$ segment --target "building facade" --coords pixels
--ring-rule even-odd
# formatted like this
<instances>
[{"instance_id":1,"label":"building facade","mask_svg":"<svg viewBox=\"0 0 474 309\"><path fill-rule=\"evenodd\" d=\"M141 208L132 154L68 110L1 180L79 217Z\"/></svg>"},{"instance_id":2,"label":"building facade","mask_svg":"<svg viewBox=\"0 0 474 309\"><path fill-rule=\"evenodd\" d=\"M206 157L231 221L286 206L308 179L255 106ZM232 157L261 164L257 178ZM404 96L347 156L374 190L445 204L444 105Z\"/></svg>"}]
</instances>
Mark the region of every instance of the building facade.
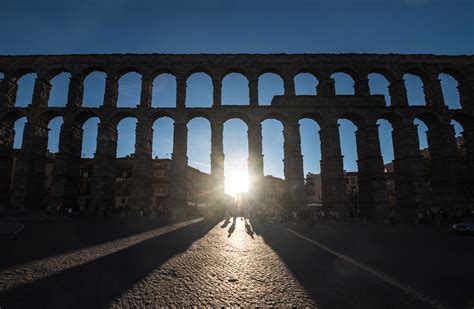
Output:
<instances>
[{"instance_id":1,"label":"building facade","mask_svg":"<svg viewBox=\"0 0 474 309\"><path fill-rule=\"evenodd\" d=\"M133 174L134 155L118 158L112 164L115 168L114 202L110 205L113 209L117 209L130 207L130 199ZM170 174L171 160L154 158L152 162L152 180L153 193L149 210L169 207L168 202L170 187ZM187 181L185 185L188 203L191 205L202 204L207 204L211 202L213 197L212 195L211 176L195 168L187 166ZM82 209L90 208L92 199L91 190L93 183L94 159L86 158L82 158L80 165L79 199L77 204L64 206ZM42 206L54 209L59 205L54 205L50 198L52 192L54 175L54 171L56 160L56 154L48 152L46 156L44 188L45 195L42 198ZM15 174L16 159L19 155L19 151L15 151L12 167L11 174Z\"/></svg>"},{"instance_id":2,"label":"building facade","mask_svg":"<svg viewBox=\"0 0 474 309\"><path fill-rule=\"evenodd\" d=\"M280 208L284 206L286 198L285 193L286 195L286 184L285 180L280 178L269 175L263 177L263 185L262 190L263 202L267 207L271 207Z\"/></svg>"}]
</instances>

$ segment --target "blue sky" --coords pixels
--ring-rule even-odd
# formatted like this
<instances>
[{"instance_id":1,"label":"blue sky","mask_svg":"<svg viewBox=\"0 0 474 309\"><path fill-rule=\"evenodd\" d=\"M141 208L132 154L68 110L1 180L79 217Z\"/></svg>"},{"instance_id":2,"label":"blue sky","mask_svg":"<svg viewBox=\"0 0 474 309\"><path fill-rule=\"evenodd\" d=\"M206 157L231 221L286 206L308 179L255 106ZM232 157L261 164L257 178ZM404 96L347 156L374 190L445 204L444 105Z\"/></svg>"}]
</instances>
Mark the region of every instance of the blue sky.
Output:
<instances>
[{"instance_id":1,"label":"blue sky","mask_svg":"<svg viewBox=\"0 0 474 309\"><path fill-rule=\"evenodd\" d=\"M474 54L474 1L465 0L404 0L266 1L227 1L139 1L117 0L23 1L7 1L2 4L2 39L0 54L127 53L344 53L348 52L462 54ZM266 174L283 177L283 141L280 123L269 120L263 124L263 141ZM189 164L209 172L210 134L209 124L202 119L195 119L189 126ZM226 164L237 166L247 154L245 126L236 120L225 124L225 140ZM319 146L318 127L313 121L302 120L301 130L305 172L319 172ZM172 150L172 120L160 119L155 125L153 155L168 158ZM341 139L345 169L356 170L355 126L343 120L341 124ZM195 76L188 86L190 105L209 102L212 97L207 76ZM235 104L249 100L245 82L234 75L223 91L223 101ZM171 77L163 76L155 84L153 95L157 105L164 106L173 103L175 86ZM101 103L103 92L103 76L96 74L86 81L85 105L93 106ZM138 102L139 79L132 74L122 79L119 103L133 104ZM118 156L133 152L134 136L134 120L127 120L119 124L120 134ZM271 96L282 91L281 82L273 76L266 76L262 79L261 102L270 100ZM95 131L98 121L90 120L85 126L84 156L91 156L95 148ZM67 76L60 76L54 81L51 105L62 104L66 95ZM393 159L389 125L382 123L380 131L382 150L386 163ZM459 105L454 82L448 78L442 77L447 102L452 108ZM406 78L410 102L422 103L423 99L417 79ZM34 77L25 77L20 87L17 103L28 102ZM301 94L314 92L315 81L306 75L297 81L297 89ZM56 119L50 124L51 132L49 147L54 152L57 148L57 134L61 119ZM386 86L381 78L375 77L371 79L372 93L387 94ZM338 93L349 93L352 88L351 82L338 77L336 81ZM426 138L421 134L421 147L426 147ZM423 133L426 128L420 125L419 130ZM20 143L17 135L16 146Z\"/></svg>"}]
</instances>

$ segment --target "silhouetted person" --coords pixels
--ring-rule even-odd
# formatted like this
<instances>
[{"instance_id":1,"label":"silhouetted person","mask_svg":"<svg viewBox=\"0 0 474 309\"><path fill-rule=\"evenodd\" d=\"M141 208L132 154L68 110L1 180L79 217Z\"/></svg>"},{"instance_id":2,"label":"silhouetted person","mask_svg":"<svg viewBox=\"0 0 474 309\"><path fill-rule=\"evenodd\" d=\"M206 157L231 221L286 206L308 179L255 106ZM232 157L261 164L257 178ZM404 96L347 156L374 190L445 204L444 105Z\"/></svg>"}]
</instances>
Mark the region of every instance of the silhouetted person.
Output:
<instances>
[{"instance_id":1,"label":"silhouetted person","mask_svg":"<svg viewBox=\"0 0 474 309\"><path fill-rule=\"evenodd\" d=\"M66 211L65 207L61 204L60 203L57 209L57 218L61 218L59 217L65 218L66 216Z\"/></svg>"},{"instance_id":2,"label":"silhouetted person","mask_svg":"<svg viewBox=\"0 0 474 309\"><path fill-rule=\"evenodd\" d=\"M422 212L418 212L417 219L418 217L418 223L422 223L420 224L424 223L424 216Z\"/></svg>"},{"instance_id":3,"label":"silhouetted person","mask_svg":"<svg viewBox=\"0 0 474 309\"><path fill-rule=\"evenodd\" d=\"M220 227L223 228L227 227L227 226L230 222L230 217L226 217L224 222L222 226Z\"/></svg>"},{"instance_id":4,"label":"silhouetted person","mask_svg":"<svg viewBox=\"0 0 474 309\"><path fill-rule=\"evenodd\" d=\"M229 229L228 230L228 237L232 236L231 235L235 230L237 220L237 216L235 215L234 214L233 222Z\"/></svg>"},{"instance_id":5,"label":"silhouetted person","mask_svg":"<svg viewBox=\"0 0 474 309\"><path fill-rule=\"evenodd\" d=\"M249 234L253 240L254 236L254 233L251 226L249 222L246 222L245 225L246 230L247 234Z\"/></svg>"}]
</instances>

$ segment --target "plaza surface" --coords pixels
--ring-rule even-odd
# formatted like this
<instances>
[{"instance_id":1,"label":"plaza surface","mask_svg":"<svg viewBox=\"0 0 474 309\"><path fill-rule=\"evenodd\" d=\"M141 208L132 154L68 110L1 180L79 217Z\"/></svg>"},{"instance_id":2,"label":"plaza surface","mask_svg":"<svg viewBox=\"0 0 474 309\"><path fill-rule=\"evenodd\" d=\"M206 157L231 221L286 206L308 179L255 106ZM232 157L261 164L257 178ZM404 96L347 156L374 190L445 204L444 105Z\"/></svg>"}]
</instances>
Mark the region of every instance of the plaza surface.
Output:
<instances>
[{"instance_id":1,"label":"plaza surface","mask_svg":"<svg viewBox=\"0 0 474 309\"><path fill-rule=\"evenodd\" d=\"M447 227L416 225L385 225L325 224L312 227L300 224L283 225L253 220L247 222L241 219L226 221L196 218L178 222L170 219L78 218L70 220L45 220L24 222L25 228L14 237L1 238L2 253L0 257L0 308L32 307L57 308L91 307L150 307L162 305L189 306L302 306L326 308L470 308L474 305L474 269L471 264L474 253L474 238L452 234Z\"/></svg>"}]
</instances>

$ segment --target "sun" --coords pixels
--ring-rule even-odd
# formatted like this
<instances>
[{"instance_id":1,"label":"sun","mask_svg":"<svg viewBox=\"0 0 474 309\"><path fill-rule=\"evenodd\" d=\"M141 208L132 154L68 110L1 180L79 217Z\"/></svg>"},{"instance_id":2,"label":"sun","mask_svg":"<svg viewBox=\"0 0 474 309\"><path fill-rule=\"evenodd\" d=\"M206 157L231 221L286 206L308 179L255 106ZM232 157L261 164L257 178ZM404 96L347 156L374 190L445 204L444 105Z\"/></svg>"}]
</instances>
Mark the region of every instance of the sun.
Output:
<instances>
[{"instance_id":1,"label":"sun","mask_svg":"<svg viewBox=\"0 0 474 309\"><path fill-rule=\"evenodd\" d=\"M225 193L230 195L236 197L238 193L244 192L248 192L248 174L246 169L231 169L227 174L225 178Z\"/></svg>"}]
</instances>

